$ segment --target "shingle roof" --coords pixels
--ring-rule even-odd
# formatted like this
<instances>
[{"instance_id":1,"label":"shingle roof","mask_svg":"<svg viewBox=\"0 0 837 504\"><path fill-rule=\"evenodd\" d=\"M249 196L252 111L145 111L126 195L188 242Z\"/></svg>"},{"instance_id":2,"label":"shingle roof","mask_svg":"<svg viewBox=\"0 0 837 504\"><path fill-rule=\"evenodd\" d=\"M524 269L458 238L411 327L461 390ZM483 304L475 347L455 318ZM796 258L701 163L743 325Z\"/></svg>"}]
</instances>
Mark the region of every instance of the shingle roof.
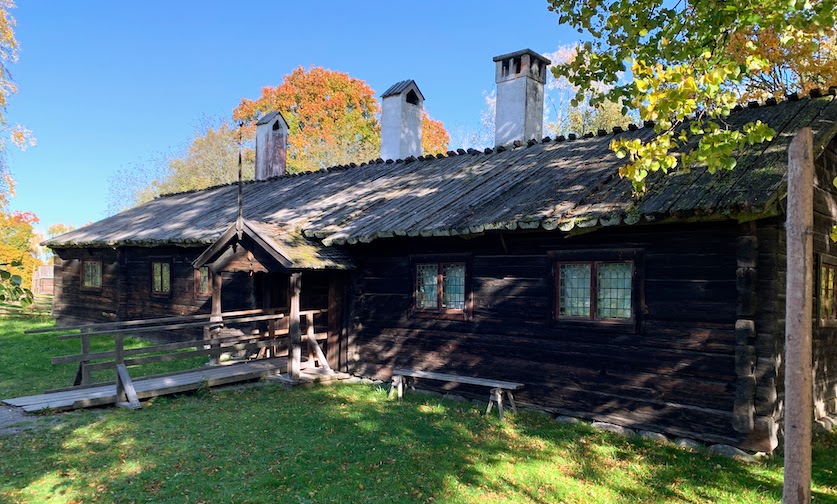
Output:
<instances>
[{"instance_id":1,"label":"shingle roof","mask_svg":"<svg viewBox=\"0 0 837 504\"><path fill-rule=\"evenodd\" d=\"M398 95L405 91L411 84L415 85L416 92L421 96L422 101L424 97L414 80L409 79L407 80L399 81L388 88L381 96L381 98L384 98L395 95Z\"/></svg>"},{"instance_id":2,"label":"shingle roof","mask_svg":"<svg viewBox=\"0 0 837 504\"><path fill-rule=\"evenodd\" d=\"M655 132L648 127L568 141L561 137L511 148L460 151L393 162L379 160L357 166L340 166L311 173L278 177L243 185L244 217L257 222L281 222L327 244L366 242L393 236L467 235L494 229L559 229L567 232L575 227L607 226L665 219L763 213L781 196L785 183L788 143L801 127L812 127L818 154L837 131L837 102L832 94L819 98L790 100L771 106L748 107L733 113L728 120L733 126L760 119L778 131L773 141L748 148L739 155L736 170L712 175L700 169L649 178L647 194L640 198L632 196L630 183L616 175L621 162L608 148L614 137L650 138ZM209 244L236 220L237 186L227 185L209 189L166 196L50 240L51 247L183 244Z\"/></svg>"},{"instance_id":3,"label":"shingle roof","mask_svg":"<svg viewBox=\"0 0 837 504\"><path fill-rule=\"evenodd\" d=\"M281 117L284 122L284 118L282 117L280 112L276 111L273 111L268 113L257 121L255 125L261 125L266 124L270 122L277 116Z\"/></svg>"}]
</instances>

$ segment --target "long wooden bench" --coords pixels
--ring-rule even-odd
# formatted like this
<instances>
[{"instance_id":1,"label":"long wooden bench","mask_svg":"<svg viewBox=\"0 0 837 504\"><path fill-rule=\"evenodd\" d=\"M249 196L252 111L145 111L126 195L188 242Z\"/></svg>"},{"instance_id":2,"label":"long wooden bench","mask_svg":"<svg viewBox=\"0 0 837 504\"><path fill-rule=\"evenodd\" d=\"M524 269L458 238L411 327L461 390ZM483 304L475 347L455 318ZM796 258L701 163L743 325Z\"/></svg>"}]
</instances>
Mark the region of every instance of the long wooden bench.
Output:
<instances>
[{"instance_id":1,"label":"long wooden bench","mask_svg":"<svg viewBox=\"0 0 837 504\"><path fill-rule=\"evenodd\" d=\"M504 420L504 394L507 398L512 409L516 415L517 410L512 391L523 388L525 384L499 380L463 376L452 374L400 368L395 368L392 373L392 384L388 395L391 399L397 391L398 399L402 399L405 387L410 379L417 378L473 385L491 387L489 400L486 411L486 415L490 414L492 406L496 404L500 420Z\"/></svg>"}]
</instances>

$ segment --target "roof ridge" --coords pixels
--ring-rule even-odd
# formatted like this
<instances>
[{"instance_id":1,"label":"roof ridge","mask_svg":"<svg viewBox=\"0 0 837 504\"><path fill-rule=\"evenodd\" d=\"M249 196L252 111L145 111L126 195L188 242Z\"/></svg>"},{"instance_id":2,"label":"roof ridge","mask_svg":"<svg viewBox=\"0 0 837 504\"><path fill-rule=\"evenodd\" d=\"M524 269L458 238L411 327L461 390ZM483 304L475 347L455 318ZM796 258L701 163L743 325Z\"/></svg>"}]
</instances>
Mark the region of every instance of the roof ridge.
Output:
<instances>
[{"instance_id":1,"label":"roof ridge","mask_svg":"<svg viewBox=\"0 0 837 504\"><path fill-rule=\"evenodd\" d=\"M518 140L494 147L487 147L482 150L471 148L461 148L448 150L444 153L433 153L407 157L406 159L384 160L380 157L359 163L352 162L344 165L335 165L305 172L287 173L261 180L244 180L242 184L252 184L273 181L279 179L302 177L380 164L398 164L454 157L467 154L474 155L482 154L486 155L553 142L557 143L603 137L646 128L652 128L656 126L656 121L645 121L641 124L630 123L625 126L615 126L609 131L600 128L595 132L589 131L582 134L572 133L558 135L554 139L547 135L540 140L532 139L525 142ZM747 102L746 106L739 103L731 110L731 114L740 112L746 108L750 109L765 106L774 106L786 102L792 102L804 99L817 99L828 95L837 97L837 85L832 85L824 91L820 88L813 88L805 95L796 92L786 95L784 101L771 96L762 102L755 100ZM238 182L228 182L203 188L160 194L153 200L219 189L236 185Z\"/></svg>"}]
</instances>

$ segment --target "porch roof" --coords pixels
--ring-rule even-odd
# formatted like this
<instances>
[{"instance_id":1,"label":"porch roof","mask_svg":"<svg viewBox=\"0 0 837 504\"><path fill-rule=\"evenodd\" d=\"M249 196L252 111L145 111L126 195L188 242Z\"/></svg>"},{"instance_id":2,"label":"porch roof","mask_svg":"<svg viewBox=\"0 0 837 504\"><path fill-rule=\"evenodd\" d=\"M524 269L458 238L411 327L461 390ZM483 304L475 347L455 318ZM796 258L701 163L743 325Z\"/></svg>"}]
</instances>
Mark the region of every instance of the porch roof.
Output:
<instances>
[{"instance_id":1,"label":"porch roof","mask_svg":"<svg viewBox=\"0 0 837 504\"><path fill-rule=\"evenodd\" d=\"M240 226L233 224L193 262L193 267L198 268L215 261L224 255L232 245L239 242L245 236L286 270L293 270L353 269L354 265L348 253L339 247L327 247L318 241L304 237L301 232L286 224L265 222L258 222L242 219ZM239 235L239 227L241 231L241 239Z\"/></svg>"}]
</instances>

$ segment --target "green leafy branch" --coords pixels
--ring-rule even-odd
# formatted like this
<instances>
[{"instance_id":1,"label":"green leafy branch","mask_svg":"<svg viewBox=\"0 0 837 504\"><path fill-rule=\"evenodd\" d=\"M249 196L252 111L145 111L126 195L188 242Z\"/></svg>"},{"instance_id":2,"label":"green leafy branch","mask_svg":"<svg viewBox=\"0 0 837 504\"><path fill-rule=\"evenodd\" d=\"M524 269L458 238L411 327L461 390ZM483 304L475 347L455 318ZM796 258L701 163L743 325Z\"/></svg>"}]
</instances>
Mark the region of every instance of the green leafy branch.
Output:
<instances>
[{"instance_id":1,"label":"green leafy branch","mask_svg":"<svg viewBox=\"0 0 837 504\"><path fill-rule=\"evenodd\" d=\"M34 300L33 293L28 289L22 287L22 278L18 275L14 275L6 269L7 266L18 267L22 265L18 260L11 263L0 263L0 302L16 303L21 305L21 307L26 308L30 306Z\"/></svg>"},{"instance_id":2,"label":"green leafy branch","mask_svg":"<svg viewBox=\"0 0 837 504\"><path fill-rule=\"evenodd\" d=\"M647 175L656 171L666 172L702 165L712 173L736 167L735 154L746 146L771 140L776 134L768 125L758 121L735 127L724 120L739 100L743 78L767 69L770 63L758 51L754 43L745 44L744 51L729 51L730 40L737 35L768 29L779 35L782 44L812 44L837 22L834 0L712 0L671 2L666 0L549 0L549 9L559 14L559 21L591 36L592 40L581 45L575 59L552 68L556 77L565 77L578 90L576 101L588 97L592 105L608 101L622 104L624 113L633 108L643 121L654 121L657 135L651 139L617 139L610 146L618 156L627 160L619 174L631 180L636 191L643 192ZM620 80L630 70L630 80ZM605 83L604 88L593 83Z\"/></svg>"}]
</instances>

